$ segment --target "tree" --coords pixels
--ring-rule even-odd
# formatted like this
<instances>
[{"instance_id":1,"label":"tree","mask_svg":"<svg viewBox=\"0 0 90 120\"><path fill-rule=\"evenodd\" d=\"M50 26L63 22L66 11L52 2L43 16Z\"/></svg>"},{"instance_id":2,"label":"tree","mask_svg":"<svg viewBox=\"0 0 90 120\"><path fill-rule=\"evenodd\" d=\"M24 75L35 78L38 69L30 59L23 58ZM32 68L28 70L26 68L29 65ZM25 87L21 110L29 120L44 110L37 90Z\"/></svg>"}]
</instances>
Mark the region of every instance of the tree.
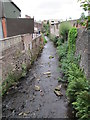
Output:
<instances>
[{"instance_id":1,"label":"tree","mask_svg":"<svg viewBox=\"0 0 90 120\"><path fill-rule=\"evenodd\" d=\"M67 22L63 22L60 24L59 31L59 35L61 35L63 40L66 41L67 41L68 37L68 33L71 28L72 27L70 23L66 21Z\"/></svg>"},{"instance_id":2,"label":"tree","mask_svg":"<svg viewBox=\"0 0 90 120\"><path fill-rule=\"evenodd\" d=\"M85 11L90 11L90 0L77 0L81 2L81 8L82 6Z\"/></svg>"},{"instance_id":3,"label":"tree","mask_svg":"<svg viewBox=\"0 0 90 120\"><path fill-rule=\"evenodd\" d=\"M87 11L88 11L88 17L87 28L90 29L90 0L77 0L81 2L81 8L82 6L84 10Z\"/></svg>"},{"instance_id":4,"label":"tree","mask_svg":"<svg viewBox=\"0 0 90 120\"><path fill-rule=\"evenodd\" d=\"M83 26L86 26L86 22L87 18L86 18L84 13L85 12L81 13L81 16L79 20L78 21L79 24Z\"/></svg>"},{"instance_id":5,"label":"tree","mask_svg":"<svg viewBox=\"0 0 90 120\"><path fill-rule=\"evenodd\" d=\"M81 13L81 15L80 19L83 20L85 19L85 14L83 13L85 12Z\"/></svg>"},{"instance_id":6,"label":"tree","mask_svg":"<svg viewBox=\"0 0 90 120\"><path fill-rule=\"evenodd\" d=\"M49 21L46 21L48 22L43 24L42 32L46 34L48 37L50 33L50 28Z\"/></svg>"}]
</instances>

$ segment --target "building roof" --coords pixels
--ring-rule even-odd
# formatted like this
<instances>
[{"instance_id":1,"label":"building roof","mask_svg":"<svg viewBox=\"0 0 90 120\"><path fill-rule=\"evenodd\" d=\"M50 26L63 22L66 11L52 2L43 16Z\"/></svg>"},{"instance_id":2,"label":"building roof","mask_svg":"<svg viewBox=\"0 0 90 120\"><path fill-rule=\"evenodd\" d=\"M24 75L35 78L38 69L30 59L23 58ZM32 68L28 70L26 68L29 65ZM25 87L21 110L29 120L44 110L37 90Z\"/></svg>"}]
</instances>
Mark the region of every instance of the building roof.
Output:
<instances>
[{"instance_id":1,"label":"building roof","mask_svg":"<svg viewBox=\"0 0 90 120\"><path fill-rule=\"evenodd\" d=\"M20 8L11 0L9 1L21 12Z\"/></svg>"},{"instance_id":2,"label":"building roof","mask_svg":"<svg viewBox=\"0 0 90 120\"><path fill-rule=\"evenodd\" d=\"M3 5L4 1L2 1L4 0L0 1L0 18L5 17L4 10L3 9ZM9 2L19 10L19 12L21 12L20 8L11 0L8 0L5 2Z\"/></svg>"}]
</instances>

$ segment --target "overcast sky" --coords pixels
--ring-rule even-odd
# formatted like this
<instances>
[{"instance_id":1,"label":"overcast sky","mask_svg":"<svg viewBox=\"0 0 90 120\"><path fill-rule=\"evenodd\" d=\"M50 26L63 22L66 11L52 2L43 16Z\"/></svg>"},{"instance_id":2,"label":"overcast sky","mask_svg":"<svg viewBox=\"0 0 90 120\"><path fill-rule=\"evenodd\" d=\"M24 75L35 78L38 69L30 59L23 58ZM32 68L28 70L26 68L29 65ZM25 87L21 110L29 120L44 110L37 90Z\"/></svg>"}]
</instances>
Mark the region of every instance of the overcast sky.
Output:
<instances>
[{"instance_id":1,"label":"overcast sky","mask_svg":"<svg viewBox=\"0 0 90 120\"><path fill-rule=\"evenodd\" d=\"M83 12L82 8L80 8L80 4L76 1L78 0L13 0L14 3L21 9L22 13L22 17L26 16L24 15L26 14L31 16L31 17L35 16L33 17L37 20L57 19L61 19L65 20L69 18L70 16L72 19L76 19L79 18L82 12Z\"/></svg>"}]
</instances>

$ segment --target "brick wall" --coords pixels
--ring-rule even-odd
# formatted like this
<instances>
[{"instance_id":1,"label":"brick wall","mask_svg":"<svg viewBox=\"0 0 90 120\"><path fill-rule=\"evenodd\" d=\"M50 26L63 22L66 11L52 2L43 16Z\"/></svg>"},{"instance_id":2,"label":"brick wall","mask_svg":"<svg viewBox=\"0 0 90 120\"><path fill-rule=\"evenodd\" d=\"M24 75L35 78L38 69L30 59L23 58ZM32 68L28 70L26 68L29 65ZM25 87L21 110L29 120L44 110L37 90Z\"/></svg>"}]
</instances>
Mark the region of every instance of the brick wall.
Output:
<instances>
[{"instance_id":1,"label":"brick wall","mask_svg":"<svg viewBox=\"0 0 90 120\"><path fill-rule=\"evenodd\" d=\"M19 76L22 74L22 64L25 64L27 67L28 69L31 65L32 60L34 60L36 58L40 51L41 47L43 44L41 40L41 35L37 36L36 38L32 39L32 35L28 34L24 34L26 35L21 35L13 37L8 38L1 40L0 41L0 75L3 81L7 78L10 73L14 73L14 75Z\"/></svg>"}]
</instances>

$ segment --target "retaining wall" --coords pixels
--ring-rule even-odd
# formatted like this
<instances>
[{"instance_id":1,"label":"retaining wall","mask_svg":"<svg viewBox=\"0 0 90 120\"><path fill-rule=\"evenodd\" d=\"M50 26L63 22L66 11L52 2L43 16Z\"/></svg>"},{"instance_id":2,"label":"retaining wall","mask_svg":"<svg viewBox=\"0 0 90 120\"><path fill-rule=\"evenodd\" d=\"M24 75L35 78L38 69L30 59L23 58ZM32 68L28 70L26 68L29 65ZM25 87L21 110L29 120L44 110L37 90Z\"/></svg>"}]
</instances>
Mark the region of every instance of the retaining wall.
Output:
<instances>
[{"instance_id":1,"label":"retaining wall","mask_svg":"<svg viewBox=\"0 0 90 120\"><path fill-rule=\"evenodd\" d=\"M81 57L80 66L84 71L85 73L87 78L90 78L90 32L85 28L82 28L78 29L78 36L76 42L76 55L80 55Z\"/></svg>"},{"instance_id":2,"label":"retaining wall","mask_svg":"<svg viewBox=\"0 0 90 120\"><path fill-rule=\"evenodd\" d=\"M22 74L22 69L23 71L22 65L24 65L28 68L26 69L30 68L32 61L34 61L39 53L43 45L43 42L41 38L41 35L38 35L36 38L32 39L32 35L28 34L24 34L26 35L20 35L12 37L7 38L2 40L0 40L0 77L1 77L3 81L7 78L10 73L14 73L14 75L19 76L23 75Z\"/></svg>"}]
</instances>

